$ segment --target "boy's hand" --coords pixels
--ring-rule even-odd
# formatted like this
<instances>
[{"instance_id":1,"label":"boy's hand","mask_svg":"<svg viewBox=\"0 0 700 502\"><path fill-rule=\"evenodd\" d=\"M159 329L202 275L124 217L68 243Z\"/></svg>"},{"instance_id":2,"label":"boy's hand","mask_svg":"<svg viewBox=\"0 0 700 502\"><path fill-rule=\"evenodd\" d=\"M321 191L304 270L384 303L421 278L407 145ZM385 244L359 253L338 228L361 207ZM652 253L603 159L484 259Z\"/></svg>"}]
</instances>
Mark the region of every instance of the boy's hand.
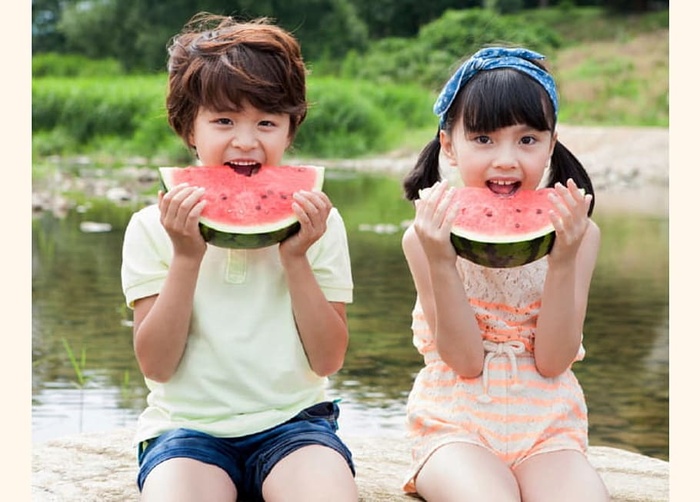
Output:
<instances>
[{"instance_id":1,"label":"boy's hand","mask_svg":"<svg viewBox=\"0 0 700 502\"><path fill-rule=\"evenodd\" d=\"M280 245L280 253L284 256L304 256L311 245L317 241L325 233L327 226L327 219L333 205L326 194L320 191L309 191L301 190L293 194L294 202L292 208L301 225L300 231L284 240Z\"/></svg>"},{"instance_id":2,"label":"boy's hand","mask_svg":"<svg viewBox=\"0 0 700 502\"><path fill-rule=\"evenodd\" d=\"M201 199L204 192L204 188L194 187L181 183L166 193L159 192L160 221L171 239L175 254L198 259L202 258L206 249L206 244L199 230L199 218L207 201Z\"/></svg>"}]
</instances>

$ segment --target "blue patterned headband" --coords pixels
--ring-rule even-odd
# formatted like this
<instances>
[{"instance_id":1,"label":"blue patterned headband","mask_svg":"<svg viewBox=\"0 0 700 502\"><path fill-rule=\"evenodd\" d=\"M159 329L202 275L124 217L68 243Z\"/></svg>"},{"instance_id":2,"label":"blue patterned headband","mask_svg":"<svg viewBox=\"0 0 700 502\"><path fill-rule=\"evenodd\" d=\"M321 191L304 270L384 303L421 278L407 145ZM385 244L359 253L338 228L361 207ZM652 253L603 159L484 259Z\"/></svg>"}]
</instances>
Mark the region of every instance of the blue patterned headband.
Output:
<instances>
[{"instance_id":1,"label":"blue patterned headband","mask_svg":"<svg viewBox=\"0 0 700 502\"><path fill-rule=\"evenodd\" d=\"M535 79L547 92L552 102L556 119L558 111L558 101L555 83L551 75L528 60L541 60L546 58L539 53L522 48L491 47L480 50L465 62L461 66L444 86L433 108L434 113L440 118L440 130L444 127L445 116L460 89L479 71L501 68L511 68L519 71Z\"/></svg>"}]
</instances>

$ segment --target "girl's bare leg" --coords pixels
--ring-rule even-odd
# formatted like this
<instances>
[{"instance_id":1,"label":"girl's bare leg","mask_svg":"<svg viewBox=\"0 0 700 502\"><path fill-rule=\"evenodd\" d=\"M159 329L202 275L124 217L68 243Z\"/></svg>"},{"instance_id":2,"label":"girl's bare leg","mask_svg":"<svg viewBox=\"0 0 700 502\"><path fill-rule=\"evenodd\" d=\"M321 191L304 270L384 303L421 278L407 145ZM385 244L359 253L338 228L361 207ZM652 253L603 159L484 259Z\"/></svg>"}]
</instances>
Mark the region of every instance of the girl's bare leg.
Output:
<instances>
[{"instance_id":1,"label":"girl's bare leg","mask_svg":"<svg viewBox=\"0 0 700 502\"><path fill-rule=\"evenodd\" d=\"M441 447L431 455L418 474L416 480L417 491L427 502L477 502L487 500L491 502L520 502L520 497L517 482L510 468L492 453L483 447L466 443L451 443Z\"/></svg>"},{"instance_id":2,"label":"girl's bare leg","mask_svg":"<svg viewBox=\"0 0 700 502\"><path fill-rule=\"evenodd\" d=\"M523 502L559 502L563 500L570 502L608 502L610 498L607 489L598 473L582 453L574 450L560 451L538 454L524 461L516 467L514 471L520 486Z\"/></svg>"}]
</instances>

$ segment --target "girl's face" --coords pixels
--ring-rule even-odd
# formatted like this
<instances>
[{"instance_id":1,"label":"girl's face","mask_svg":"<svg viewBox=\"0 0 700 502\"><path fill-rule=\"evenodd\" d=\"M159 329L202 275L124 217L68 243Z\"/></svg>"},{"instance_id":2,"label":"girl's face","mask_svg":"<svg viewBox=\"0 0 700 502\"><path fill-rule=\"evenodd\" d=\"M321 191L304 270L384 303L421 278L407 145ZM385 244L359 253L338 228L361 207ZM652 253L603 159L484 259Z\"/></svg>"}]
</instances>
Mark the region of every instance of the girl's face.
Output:
<instances>
[{"instance_id":1,"label":"girl's face","mask_svg":"<svg viewBox=\"0 0 700 502\"><path fill-rule=\"evenodd\" d=\"M488 133L472 131L465 131L461 121L457 121L451 133L440 131L440 140L442 149L450 165L457 168L465 186L478 187L486 187L497 193L505 194L513 193L519 189L536 189L540 183L556 142L556 134L549 131L540 131L523 124L505 127Z\"/></svg>"},{"instance_id":2,"label":"girl's face","mask_svg":"<svg viewBox=\"0 0 700 502\"><path fill-rule=\"evenodd\" d=\"M217 111L201 107L194 122L193 131L189 139L190 144L196 148L197 155L202 165L219 165L228 164L249 167L256 165L279 165L290 142L290 116L286 114L277 114L265 112L254 107L246 102L240 111Z\"/></svg>"}]
</instances>

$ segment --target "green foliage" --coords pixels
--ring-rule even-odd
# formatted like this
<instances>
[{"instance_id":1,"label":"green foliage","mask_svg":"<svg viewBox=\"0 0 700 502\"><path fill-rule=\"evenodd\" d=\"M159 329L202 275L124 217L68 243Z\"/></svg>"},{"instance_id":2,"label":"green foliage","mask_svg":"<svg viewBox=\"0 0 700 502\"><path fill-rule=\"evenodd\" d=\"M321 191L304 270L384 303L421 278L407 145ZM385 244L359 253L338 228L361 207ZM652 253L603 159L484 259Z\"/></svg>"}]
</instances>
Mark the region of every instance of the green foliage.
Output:
<instances>
[{"instance_id":1,"label":"green foliage","mask_svg":"<svg viewBox=\"0 0 700 502\"><path fill-rule=\"evenodd\" d=\"M449 76L451 70L459 61L487 45L500 44L525 46L531 49L547 53L560 46L562 42L557 32L547 25L531 20L524 21L518 16L506 16L487 9L475 8L463 10L448 10L438 19L423 26L415 38L386 38L373 43L364 55L353 54L347 58L341 70L343 75L355 75L360 78L381 82L414 82L434 90L439 88Z\"/></svg>"},{"instance_id":2,"label":"green foliage","mask_svg":"<svg viewBox=\"0 0 700 502\"><path fill-rule=\"evenodd\" d=\"M294 147L300 154L325 157L353 157L387 150L394 146L406 128L424 126L433 120L431 112L432 97L424 90L418 87L407 85L402 86L392 85L377 86L369 82L324 78L309 81L309 98L312 105L306 120L300 129Z\"/></svg>"},{"instance_id":3,"label":"green foliage","mask_svg":"<svg viewBox=\"0 0 700 502\"><path fill-rule=\"evenodd\" d=\"M164 104L164 76L152 77L88 78L52 78L34 79L32 83L32 127L35 138L39 134L38 145L34 144L36 155L38 147L43 154L62 153L51 149L59 146L57 140L69 138L68 145L78 146L79 150L90 150L89 146L110 137L120 138L122 148L131 140L136 151L155 145L172 135L165 119Z\"/></svg>"},{"instance_id":4,"label":"green foliage","mask_svg":"<svg viewBox=\"0 0 700 502\"><path fill-rule=\"evenodd\" d=\"M167 157L176 162L191 160L191 156L182 142L168 127L164 106L165 76L127 76L114 79L84 79L50 78L34 79L32 83L32 100L33 153L38 157L56 154L110 152L116 158L132 155L141 155L148 158ZM332 78L310 78L309 83L310 112L295 141L295 150L308 156L350 157L384 151L396 145L407 128L420 128L432 123L432 95L416 85L390 85L378 86L372 83Z\"/></svg>"},{"instance_id":5,"label":"green foliage","mask_svg":"<svg viewBox=\"0 0 700 502\"><path fill-rule=\"evenodd\" d=\"M51 76L58 77L106 77L123 75L125 72L121 65L117 60L109 58L105 59L91 59L81 55L73 54L69 55L53 53L42 53L32 57L32 76L35 78Z\"/></svg>"},{"instance_id":6,"label":"green foliage","mask_svg":"<svg viewBox=\"0 0 700 502\"><path fill-rule=\"evenodd\" d=\"M517 14L524 24L533 22L544 25L555 31L562 43L561 48L585 43L605 41L623 41L642 33L662 29L668 29L669 23L668 10L638 15L613 16L600 7L584 7L568 8L564 2L553 8L524 10Z\"/></svg>"},{"instance_id":7,"label":"green foliage","mask_svg":"<svg viewBox=\"0 0 700 502\"><path fill-rule=\"evenodd\" d=\"M435 127L431 111L434 95L462 58L487 44L500 43L523 45L546 54L555 71L563 104L560 118L561 122L607 125L668 125L668 62L662 46L668 43L662 31L668 28L668 12L612 19L601 8L556 8L523 10L517 15L502 15L480 8L447 11L439 18L423 26L414 38L385 38L374 42L366 52L352 48L343 60L327 55L316 63L310 63L309 96L312 105L307 119L300 130L292 151L304 156L341 158L375 154L423 141L424 133ZM36 158L68 154L110 155L116 159L131 156L166 158L173 163L191 162L191 154L168 126L164 109L165 73L149 76L121 75L122 70L113 60L96 61L78 57L43 54L33 57L32 107L33 153ZM620 53L623 44L638 43L636 37L650 30L657 34L640 48L633 44ZM272 8L272 0L259 4Z\"/></svg>"}]
</instances>

